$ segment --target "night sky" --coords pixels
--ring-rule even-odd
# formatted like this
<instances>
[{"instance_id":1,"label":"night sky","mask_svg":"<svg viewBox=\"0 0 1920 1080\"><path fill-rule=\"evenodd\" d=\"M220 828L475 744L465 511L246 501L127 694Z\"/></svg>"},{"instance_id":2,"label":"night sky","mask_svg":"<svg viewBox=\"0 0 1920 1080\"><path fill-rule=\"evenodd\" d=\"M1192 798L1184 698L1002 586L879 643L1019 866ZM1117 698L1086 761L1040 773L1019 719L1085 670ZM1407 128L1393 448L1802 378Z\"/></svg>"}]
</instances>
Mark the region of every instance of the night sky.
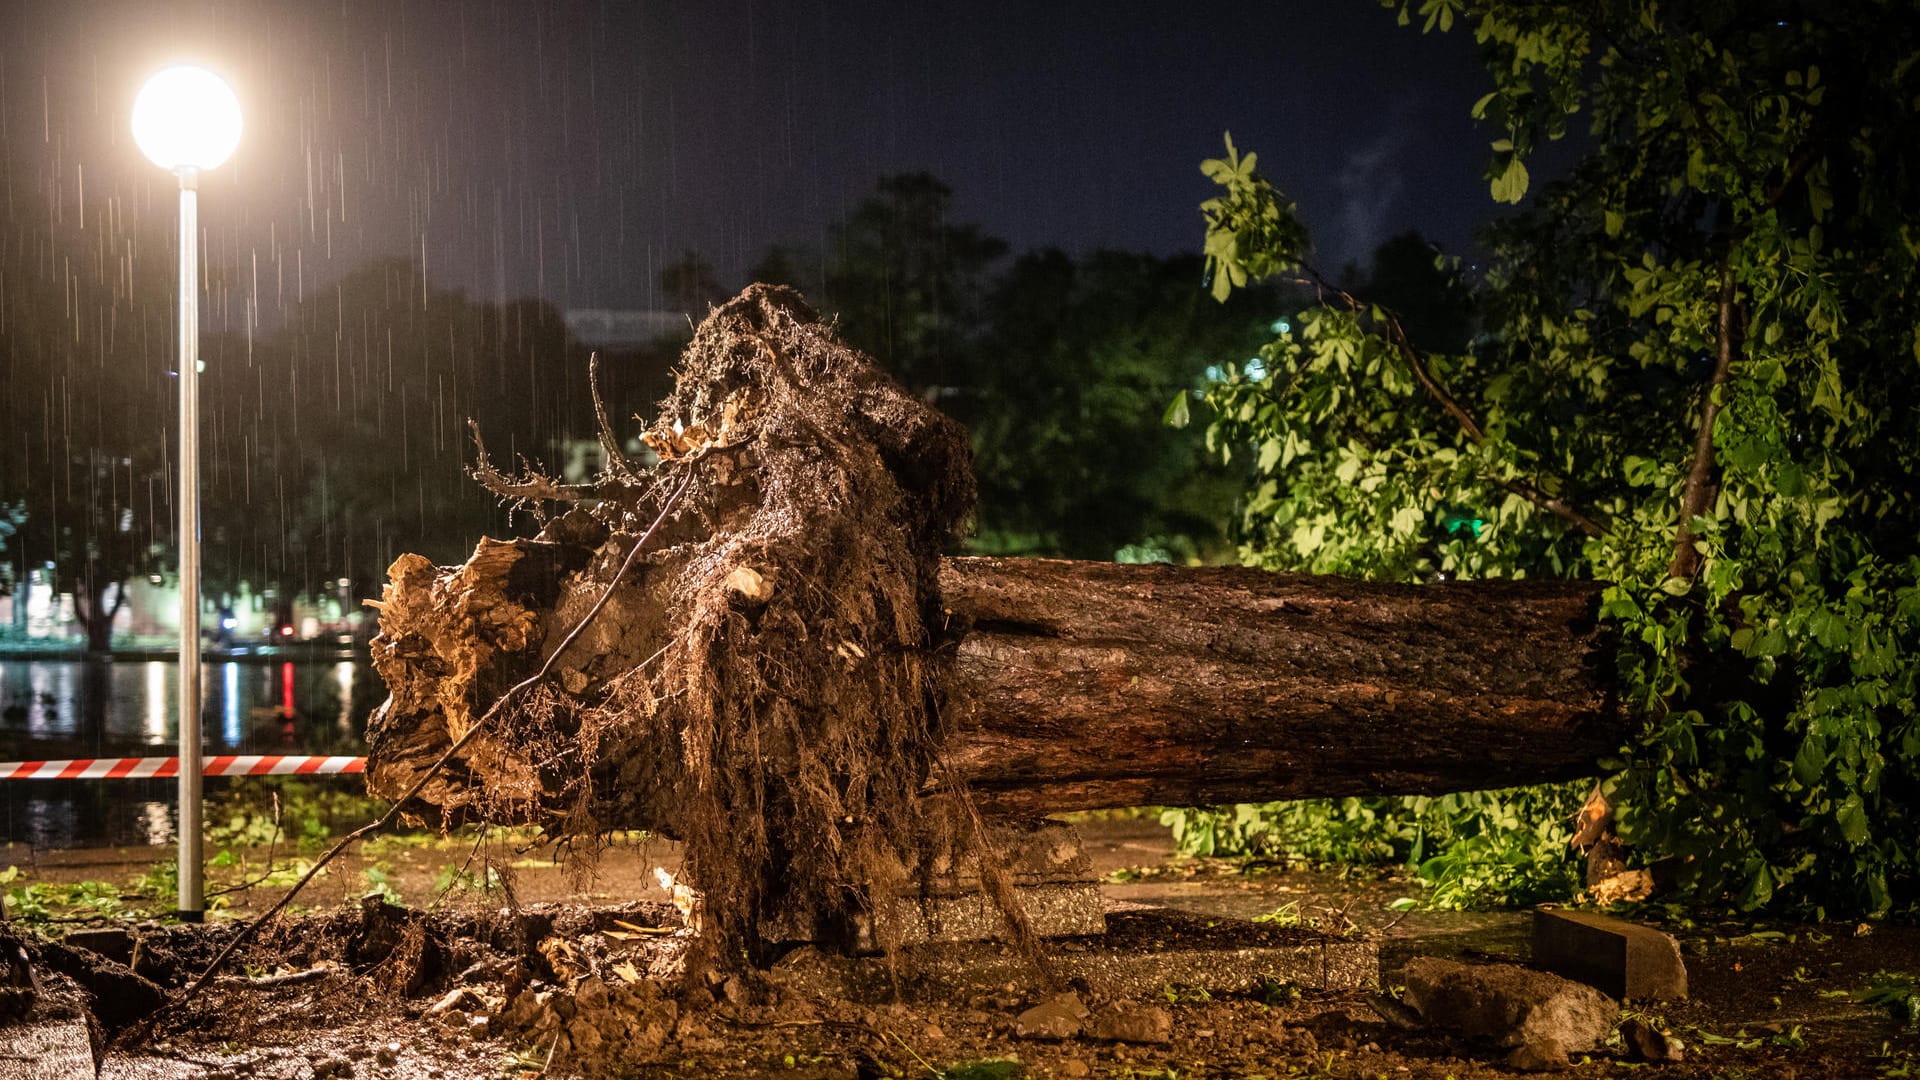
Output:
<instances>
[{"instance_id":1,"label":"night sky","mask_svg":"<svg viewBox=\"0 0 1920 1080\"><path fill-rule=\"evenodd\" d=\"M430 281L490 300L536 294L562 307L654 307L659 267L688 248L700 252L735 286L769 243L824 247L829 227L885 173L928 170L955 189L955 219L975 222L1021 249L1194 251L1202 236L1196 205L1211 189L1196 169L1227 130L1302 207L1328 268L1363 259L1379 241L1412 226L1457 252L1492 210L1480 172L1489 135L1466 116L1485 84L1468 32L1423 37L1374 3L870 3L866 2L145 4L9 1L0 15L0 144L4 144L4 215L37 201L57 219L135 236L139 219L170 229L174 182L139 156L126 127L139 80L166 62L199 61L225 73L241 95L248 125L237 158L201 181L210 275L209 331L273 326L286 303L377 254L424 260ZM136 244L115 257L172 258Z\"/></svg>"}]
</instances>

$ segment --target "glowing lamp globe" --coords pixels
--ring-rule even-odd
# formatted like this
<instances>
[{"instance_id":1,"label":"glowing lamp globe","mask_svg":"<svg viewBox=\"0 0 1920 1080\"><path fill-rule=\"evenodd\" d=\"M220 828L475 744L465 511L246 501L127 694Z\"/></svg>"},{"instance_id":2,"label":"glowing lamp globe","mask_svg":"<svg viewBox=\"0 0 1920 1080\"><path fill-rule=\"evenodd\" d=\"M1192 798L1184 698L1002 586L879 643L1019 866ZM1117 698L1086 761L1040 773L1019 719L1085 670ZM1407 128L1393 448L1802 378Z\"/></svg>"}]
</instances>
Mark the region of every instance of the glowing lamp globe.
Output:
<instances>
[{"instance_id":1,"label":"glowing lamp globe","mask_svg":"<svg viewBox=\"0 0 1920 1080\"><path fill-rule=\"evenodd\" d=\"M231 87L215 73L195 66L177 66L161 70L149 78L136 97L132 114L132 129L136 144L152 162L171 171L212 169L227 160L236 149L241 133L241 113L239 101Z\"/></svg>"}]
</instances>

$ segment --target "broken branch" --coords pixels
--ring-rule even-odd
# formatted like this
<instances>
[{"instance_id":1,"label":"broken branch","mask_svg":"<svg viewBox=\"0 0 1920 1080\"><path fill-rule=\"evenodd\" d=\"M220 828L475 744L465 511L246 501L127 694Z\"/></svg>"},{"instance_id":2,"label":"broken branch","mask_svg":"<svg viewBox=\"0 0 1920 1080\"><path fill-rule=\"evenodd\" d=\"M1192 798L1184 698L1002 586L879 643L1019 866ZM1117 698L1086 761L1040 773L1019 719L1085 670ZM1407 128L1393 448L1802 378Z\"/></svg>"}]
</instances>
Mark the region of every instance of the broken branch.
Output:
<instances>
[{"instance_id":1,"label":"broken branch","mask_svg":"<svg viewBox=\"0 0 1920 1080\"><path fill-rule=\"evenodd\" d=\"M576 502L597 497L593 485L571 485L558 482L525 468L519 478L510 478L499 472L491 463L477 422L469 418L468 423L477 452L477 460L469 475L499 498L516 500L517 504L545 502Z\"/></svg>"}]
</instances>

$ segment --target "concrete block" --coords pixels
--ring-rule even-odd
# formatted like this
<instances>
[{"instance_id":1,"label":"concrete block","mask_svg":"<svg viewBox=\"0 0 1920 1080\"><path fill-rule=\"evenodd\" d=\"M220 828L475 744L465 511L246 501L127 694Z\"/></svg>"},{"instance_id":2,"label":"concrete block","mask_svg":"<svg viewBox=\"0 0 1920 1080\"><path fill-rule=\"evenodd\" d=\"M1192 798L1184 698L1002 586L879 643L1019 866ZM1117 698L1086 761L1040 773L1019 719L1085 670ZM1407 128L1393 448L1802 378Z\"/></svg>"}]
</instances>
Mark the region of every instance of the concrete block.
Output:
<instances>
[{"instance_id":1,"label":"concrete block","mask_svg":"<svg viewBox=\"0 0 1920 1080\"><path fill-rule=\"evenodd\" d=\"M1621 1000L1684 1000L1688 995L1687 974L1678 943L1672 936L1645 926L1604 915L1545 907L1534 911L1531 955L1535 966L1585 983Z\"/></svg>"}]
</instances>

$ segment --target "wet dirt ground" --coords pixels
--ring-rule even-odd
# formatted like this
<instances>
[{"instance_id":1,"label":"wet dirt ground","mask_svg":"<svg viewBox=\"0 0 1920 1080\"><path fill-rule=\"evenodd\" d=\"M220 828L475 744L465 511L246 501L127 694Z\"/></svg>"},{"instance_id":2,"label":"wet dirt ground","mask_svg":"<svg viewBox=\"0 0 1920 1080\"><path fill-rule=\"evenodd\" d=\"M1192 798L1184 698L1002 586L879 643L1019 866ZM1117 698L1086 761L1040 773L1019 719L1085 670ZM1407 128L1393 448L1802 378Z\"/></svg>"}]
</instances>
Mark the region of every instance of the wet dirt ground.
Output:
<instances>
[{"instance_id":1,"label":"wet dirt ground","mask_svg":"<svg viewBox=\"0 0 1920 1080\"><path fill-rule=\"evenodd\" d=\"M1091 985L1074 988L1093 1016L1164 1014L1164 1041L1021 1037L1017 1017L1055 992L1039 974L954 1001L859 1004L755 980L704 987L677 998L640 984L674 946L678 915L654 881L654 866L673 864L669 845L622 842L604 851L590 875L568 870L541 849L384 841L324 878L302 900L306 914L278 922L202 995L148 1023L121 1027L100 1076L172 1078L485 1077L554 1075L846 1077L1110 1077L1122 1080L1224 1076L1505 1077L1500 1050L1389 1022L1367 992L1212 995L1175 985L1148 1000L1112 1001ZM1853 997L1880 971L1920 974L1920 928L1890 924L1774 925L1694 919L1664 926L1682 939L1693 995L1685 1002L1630 1005L1687 1044L1680 1064L1633 1062L1622 1047L1576 1056L1571 1074L1679 1077L1901 1077L1920 1067L1920 1035ZM1175 860L1164 828L1135 819L1081 823L1106 899L1115 910L1175 909L1214 919L1279 917L1378 939L1384 990L1413 956L1525 959L1529 913L1398 912L1392 905L1418 888L1389 876L1349 879L1330 872ZM148 930L146 968L163 986L184 984L248 913L281 891L264 885L239 892L206 929ZM169 853L150 849L0 855L43 880L124 879ZM361 906L370 870L411 909ZM30 1074L0 1046L0 1076ZM574 987L563 1007L538 995L554 986Z\"/></svg>"}]
</instances>

